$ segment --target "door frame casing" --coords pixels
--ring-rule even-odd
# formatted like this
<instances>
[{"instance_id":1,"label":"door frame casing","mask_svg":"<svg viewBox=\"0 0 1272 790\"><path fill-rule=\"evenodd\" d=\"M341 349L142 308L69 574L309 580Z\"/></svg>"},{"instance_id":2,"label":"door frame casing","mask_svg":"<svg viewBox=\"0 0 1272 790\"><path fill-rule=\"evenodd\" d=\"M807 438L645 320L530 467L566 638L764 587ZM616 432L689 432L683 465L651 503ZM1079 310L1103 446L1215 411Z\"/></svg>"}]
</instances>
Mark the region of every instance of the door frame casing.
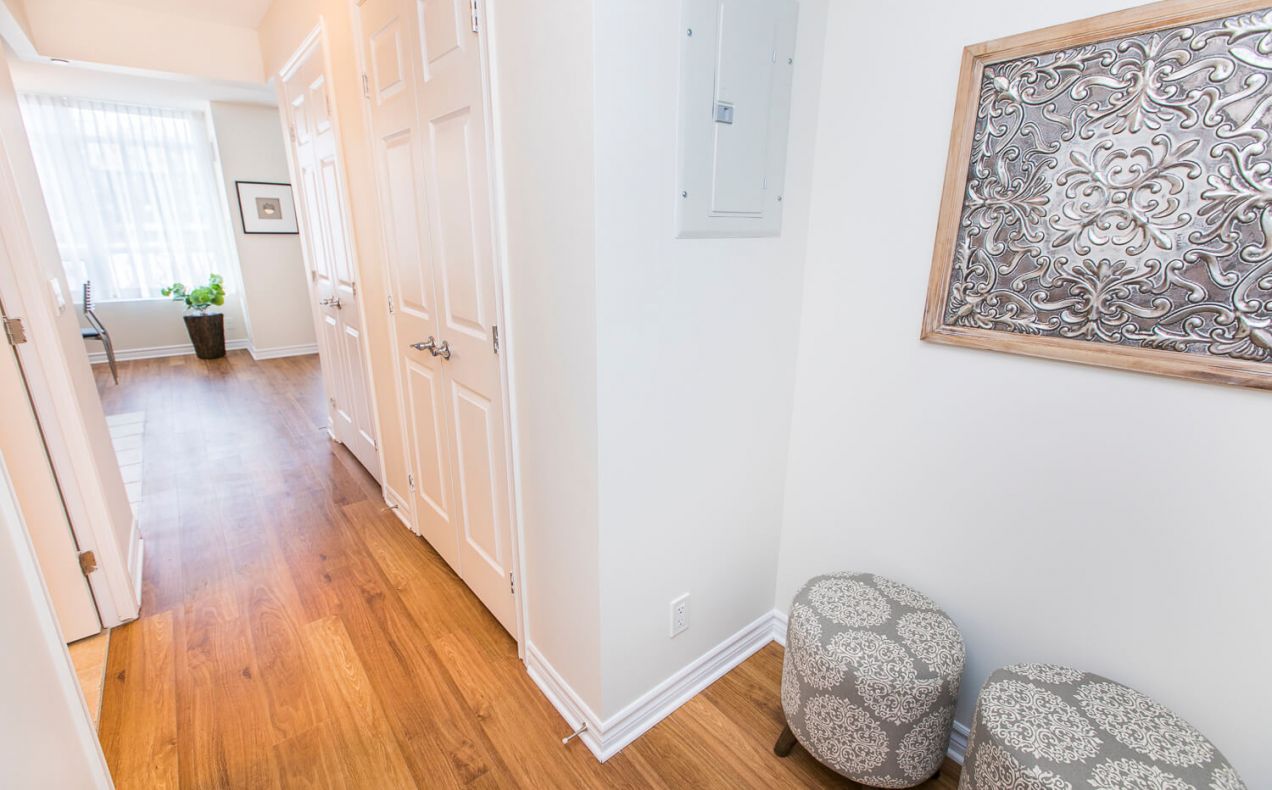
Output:
<instances>
[{"instance_id":1,"label":"door frame casing","mask_svg":"<svg viewBox=\"0 0 1272 790\"><path fill-rule=\"evenodd\" d=\"M500 328L498 357L501 388L504 434L505 460L508 473L506 482L511 544L511 561L515 582L513 586L516 643L519 657L524 660L528 633L527 611L528 587L524 560L519 458L514 388L511 372L515 367L515 332L511 324L506 295L510 290L507 261L504 183L498 133L500 126L495 101L489 18L494 0L480 0L479 11L482 19L477 37L481 68L482 99L486 122L483 130L488 166L491 245L491 260L495 273L495 324ZM353 30L356 63L361 75L369 73L363 41L364 34L358 9L364 0L347 0ZM400 345L395 322L389 319L390 336L395 352L392 356L396 387L395 399L402 414L403 431L408 426L402 396L404 380L399 356L396 352ZM375 138L365 96L361 113L368 142ZM385 277L385 287L397 305L401 303L392 277ZM411 516L407 527L415 531L414 497L408 497ZM378 176L374 178L377 193L384 189ZM408 470L412 469L410 449L405 453ZM388 504L401 508L402 502L385 499ZM423 0L402 0L418 4Z\"/></svg>"},{"instance_id":2,"label":"door frame casing","mask_svg":"<svg viewBox=\"0 0 1272 790\"><path fill-rule=\"evenodd\" d=\"M356 235L357 231L348 202L348 181L339 113L338 98L334 89L333 70L325 22L322 17L278 70L275 88L279 103L279 119L287 153L287 163L294 190L300 195L305 186L298 177L300 164L295 161L295 145L291 138L290 103L286 95L285 82L315 46L320 48L329 118L339 160L337 170L340 192L338 203L345 232L346 246L356 285L354 297L357 302L360 319L360 337L363 371L375 435L375 444L382 495L388 501L392 493L384 455L384 446L375 379L371 367L371 351L366 324L367 307L362 264L357 252ZM322 314L313 307L317 300L313 275L313 252L310 247L312 229L307 227L308 219L301 216L306 212L296 211L302 231L300 237L307 270L306 283L310 301L310 312L315 324L320 352L323 348ZM338 442L333 430L336 418L330 406L331 393L327 393L328 434Z\"/></svg>"}]
</instances>

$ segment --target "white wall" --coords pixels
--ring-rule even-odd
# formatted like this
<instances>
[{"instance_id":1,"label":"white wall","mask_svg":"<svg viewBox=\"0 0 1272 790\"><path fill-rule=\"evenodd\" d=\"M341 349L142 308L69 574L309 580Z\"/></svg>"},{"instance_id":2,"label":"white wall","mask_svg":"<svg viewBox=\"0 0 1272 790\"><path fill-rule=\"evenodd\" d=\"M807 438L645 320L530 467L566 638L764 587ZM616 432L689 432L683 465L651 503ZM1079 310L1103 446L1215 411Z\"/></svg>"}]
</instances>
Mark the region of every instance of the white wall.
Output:
<instances>
[{"instance_id":1,"label":"white wall","mask_svg":"<svg viewBox=\"0 0 1272 790\"><path fill-rule=\"evenodd\" d=\"M1213 739L1253 787L1272 787L1272 753L1267 748L1272 688L1265 673L1272 648L1272 579L1266 571L1272 545L1263 494L1267 489L1266 449L1272 440L1266 393L919 343L918 339L962 45L1121 8L1131 2L984 0L964 4L932 0L908 5L905 15L922 23L899 26L895 6L862 2L832 4L829 20L777 598L783 610L806 577L830 569L871 569L913 584L941 601L961 627L970 652L958 719L967 723L976 691L993 667L1025 659L1073 664L1133 685L1175 709Z\"/></svg>"},{"instance_id":2,"label":"white wall","mask_svg":"<svg viewBox=\"0 0 1272 790\"><path fill-rule=\"evenodd\" d=\"M95 313L109 331L116 355L124 358L186 353L192 353L192 346L183 321L185 310L184 304L161 298L95 302ZM232 292L227 293L225 305L215 309L225 315L225 332L227 345L234 347L246 347L248 336L237 285L231 284ZM104 361L102 344L95 340L85 340L85 346L95 362ZM76 290L72 309L79 310L81 294ZM81 314L80 325L88 326L87 320Z\"/></svg>"},{"instance_id":3,"label":"white wall","mask_svg":"<svg viewBox=\"0 0 1272 790\"><path fill-rule=\"evenodd\" d=\"M0 650L0 699L5 700L0 712L0 787L108 788L112 786L105 761L50 606L49 600L19 513L4 459L0 459L0 595L6 603L0 610L0 630L5 636L6 649Z\"/></svg>"},{"instance_id":4,"label":"white wall","mask_svg":"<svg viewBox=\"0 0 1272 790\"><path fill-rule=\"evenodd\" d=\"M277 107L252 104L212 102L210 111L238 254L244 312L248 324L250 347L256 352L312 346L316 343L315 328L306 279L306 268L298 235L244 234L235 181L291 182Z\"/></svg>"},{"instance_id":5,"label":"white wall","mask_svg":"<svg viewBox=\"0 0 1272 790\"><path fill-rule=\"evenodd\" d=\"M595 4L596 290L602 643L605 715L610 715L772 609L797 345L804 252L826 0L801 1L782 236L773 239L674 239L681 3L677 0ZM670 601L691 593L691 627L684 634L669 639Z\"/></svg>"},{"instance_id":6,"label":"white wall","mask_svg":"<svg viewBox=\"0 0 1272 790\"><path fill-rule=\"evenodd\" d=\"M532 4L512 0L489 5L497 107L502 144L499 156L506 194L507 335L517 448L528 639L593 711L600 711L600 582L598 578L596 249L594 148L593 1L574 0Z\"/></svg>"}]
</instances>

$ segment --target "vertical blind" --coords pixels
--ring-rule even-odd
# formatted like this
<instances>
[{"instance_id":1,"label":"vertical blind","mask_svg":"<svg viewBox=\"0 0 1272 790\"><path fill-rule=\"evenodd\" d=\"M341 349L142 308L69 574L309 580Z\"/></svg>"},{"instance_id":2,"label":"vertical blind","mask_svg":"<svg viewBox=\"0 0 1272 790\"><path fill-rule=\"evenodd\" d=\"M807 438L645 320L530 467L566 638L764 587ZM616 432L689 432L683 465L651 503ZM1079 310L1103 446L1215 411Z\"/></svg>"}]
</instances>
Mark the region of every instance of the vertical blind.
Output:
<instances>
[{"instance_id":1,"label":"vertical blind","mask_svg":"<svg viewBox=\"0 0 1272 790\"><path fill-rule=\"evenodd\" d=\"M160 297L160 289L178 280L189 285L206 279L210 273L226 273L232 254L227 216L217 184L217 173L204 114L193 111L146 107L45 95L23 95L21 105L64 268L73 286L91 278L96 296L103 300Z\"/></svg>"}]
</instances>

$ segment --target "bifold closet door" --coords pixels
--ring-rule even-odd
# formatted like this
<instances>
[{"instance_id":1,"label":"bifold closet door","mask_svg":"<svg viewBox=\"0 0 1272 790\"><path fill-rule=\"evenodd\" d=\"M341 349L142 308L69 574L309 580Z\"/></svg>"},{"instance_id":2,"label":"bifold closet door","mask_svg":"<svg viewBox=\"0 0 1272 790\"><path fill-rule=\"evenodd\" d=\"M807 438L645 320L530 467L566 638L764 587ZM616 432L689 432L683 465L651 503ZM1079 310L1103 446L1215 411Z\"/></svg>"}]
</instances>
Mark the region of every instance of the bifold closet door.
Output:
<instances>
[{"instance_id":1,"label":"bifold closet door","mask_svg":"<svg viewBox=\"0 0 1272 790\"><path fill-rule=\"evenodd\" d=\"M510 509L502 379L497 346L496 274L493 253L482 56L468 0L367 0L359 7L375 150L395 304L394 315L403 391L412 427L416 527L510 632L515 632Z\"/></svg>"},{"instance_id":2,"label":"bifold closet door","mask_svg":"<svg viewBox=\"0 0 1272 790\"><path fill-rule=\"evenodd\" d=\"M332 432L378 480L380 473L373 407L369 389L369 369L365 355L352 246L347 229L345 193L321 36L315 36L283 78L293 150L299 181L294 191L300 204L301 224L308 256L323 375L327 389Z\"/></svg>"}]
</instances>

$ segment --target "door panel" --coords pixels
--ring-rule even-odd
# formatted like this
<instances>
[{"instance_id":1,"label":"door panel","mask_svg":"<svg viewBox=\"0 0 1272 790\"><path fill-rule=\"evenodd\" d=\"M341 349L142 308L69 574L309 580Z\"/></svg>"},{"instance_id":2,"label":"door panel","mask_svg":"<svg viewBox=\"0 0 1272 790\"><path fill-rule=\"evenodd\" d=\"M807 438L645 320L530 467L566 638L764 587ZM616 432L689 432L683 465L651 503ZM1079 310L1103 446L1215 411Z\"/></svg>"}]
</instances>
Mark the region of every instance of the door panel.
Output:
<instances>
[{"instance_id":1,"label":"door panel","mask_svg":"<svg viewBox=\"0 0 1272 790\"><path fill-rule=\"evenodd\" d=\"M442 277L446 325L448 329L470 333L484 339L487 317L483 313L479 278L475 275L476 241L481 231L474 224L471 156L472 150L470 115L466 109L431 124L432 169L437 180L437 259Z\"/></svg>"},{"instance_id":2,"label":"door panel","mask_svg":"<svg viewBox=\"0 0 1272 790\"><path fill-rule=\"evenodd\" d=\"M391 229L391 254L390 265L398 296L396 308L402 312L413 313L420 321L431 322L432 282L421 262L418 220L420 214L416 194L414 151L412 136L409 132L400 132L384 140L382 152L384 161L382 169L387 189L387 207L382 219Z\"/></svg>"},{"instance_id":3,"label":"door panel","mask_svg":"<svg viewBox=\"0 0 1272 790\"><path fill-rule=\"evenodd\" d=\"M362 319L357 294L356 267L347 227L346 199L335 123L320 36L300 56L283 83L292 135L292 152L298 178L298 196L304 246L311 271L311 292L319 328L319 345L325 385L330 399L329 414L333 436L350 450L375 478L381 478L368 364L362 334Z\"/></svg>"},{"instance_id":4,"label":"door panel","mask_svg":"<svg viewBox=\"0 0 1272 790\"><path fill-rule=\"evenodd\" d=\"M450 488L449 469L444 445L446 434L444 425L445 413L442 386L436 371L413 361L407 363L408 402L411 407L411 419L415 440L415 492L419 509L418 531L451 566L457 568L456 540L449 509Z\"/></svg>"},{"instance_id":5,"label":"door panel","mask_svg":"<svg viewBox=\"0 0 1272 790\"><path fill-rule=\"evenodd\" d=\"M333 156L326 156L318 162L322 186L319 195L322 201L324 214L327 219L325 227L331 249L335 253L346 248L348 240L344 233L343 222L333 222L342 215L338 201L341 194L337 172L338 164ZM355 278L352 269L352 261L348 255L336 254L332 257L329 274L339 285L351 288Z\"/></svg>"},{"instance_id":6,"label":"door panel","mask_svg":"<svg viewBox=\"0 0 1272 790\"><path fill-rule=\"evenodd\" d=\"M489 171L487 162L485 99L477 34L471 31L465 8L452 0L418 0L426 27L436 6L439 28L457 31L457 44L428 62L430 79L416 91L419 115L428 122L425 179L429 206L429 236L442 336L451 348L451 359L443 364L449 385L450 419L447 422L452 466L453 511L462 511L459 574L510 632L516 628L514 598L510 591L511 557L511 514L503 411L503 381L492 334L497 311ZM464 9L459 26L450 27L439 6Z\"/></svg>"},{"instance_id":7,"label":"door panel","mask_svg":"<svg viewBox=\"0 0 1272 790\"><path fill-rule=\"evenodd\" d=\"M404 90L401 26L401 18L394 15L378 30L369 38L370 61L372 66L371 75L377 101L384 103Z\"/></svg>"},{"instance_id":8,"label":"door panel","mask_svg":"<svg viewBox=\"0 0 1272 790\"><path fill-rule=\"evenodd\" d=\"M492 340L497 313L481 55L477 35L471 31L468 0L367 0L359 6L364 51L372 85L370 101L386 239L397 311L394 318L405 390L413 425L416 525L510 633L515 631L514 599L509 582L512 569L510 501L501 368ZM409 347L430 337L450 348L449 359Z\"/></svg>"},{"instance_id":9,"label":"door panel","mask_svg":"<svg viewBox=\"0 0 1272 790\"><path fill-rule=\"evenodd\" d=\"M461 26L468 12L468 0L425 0L419 4L423 46L423 56L422 60L425 65L425 80L431 79L431 66L452 52L462 47L464 42L464 32Z\"/></svg>"},{"instance_id":10,"label":"door panel","mask_svg":"<svg viewBox=\"0 0 1272 790\"><path fill-rule=\"evenodd\" d=\"M407 7L398 0L370 0L359 7L362 30L371 31L363 44L371 68L369 105L372 131L372 152L377 175L379 204L394 306L392 322L403 401L410 418L411 507L414 530L425 537L452 566L458 568L449 504L451 483L446 430L442 429L446 412L440 359L411 345L440 335L434 312L435 286L423 252L427 248L423 193L419 189L421 166L418 123L413 93L416 80L413 64L414 36L405 34L415 25Z\"/></svg>"},{"instance_id":11,"label":"door panel","mask_svg":"<svg viewBox=\"0 0 1272 790\"><path fill-rule=\"evenodd\" d=\"M506 563L495 513L494 453L496 443L492 434L491 403L480 395L457 384L452 384L454 432L456 439L456 465L463 518L464 538L473 552L480 557L498 573L502 573Z\"/></svg>"}]
</instances>

